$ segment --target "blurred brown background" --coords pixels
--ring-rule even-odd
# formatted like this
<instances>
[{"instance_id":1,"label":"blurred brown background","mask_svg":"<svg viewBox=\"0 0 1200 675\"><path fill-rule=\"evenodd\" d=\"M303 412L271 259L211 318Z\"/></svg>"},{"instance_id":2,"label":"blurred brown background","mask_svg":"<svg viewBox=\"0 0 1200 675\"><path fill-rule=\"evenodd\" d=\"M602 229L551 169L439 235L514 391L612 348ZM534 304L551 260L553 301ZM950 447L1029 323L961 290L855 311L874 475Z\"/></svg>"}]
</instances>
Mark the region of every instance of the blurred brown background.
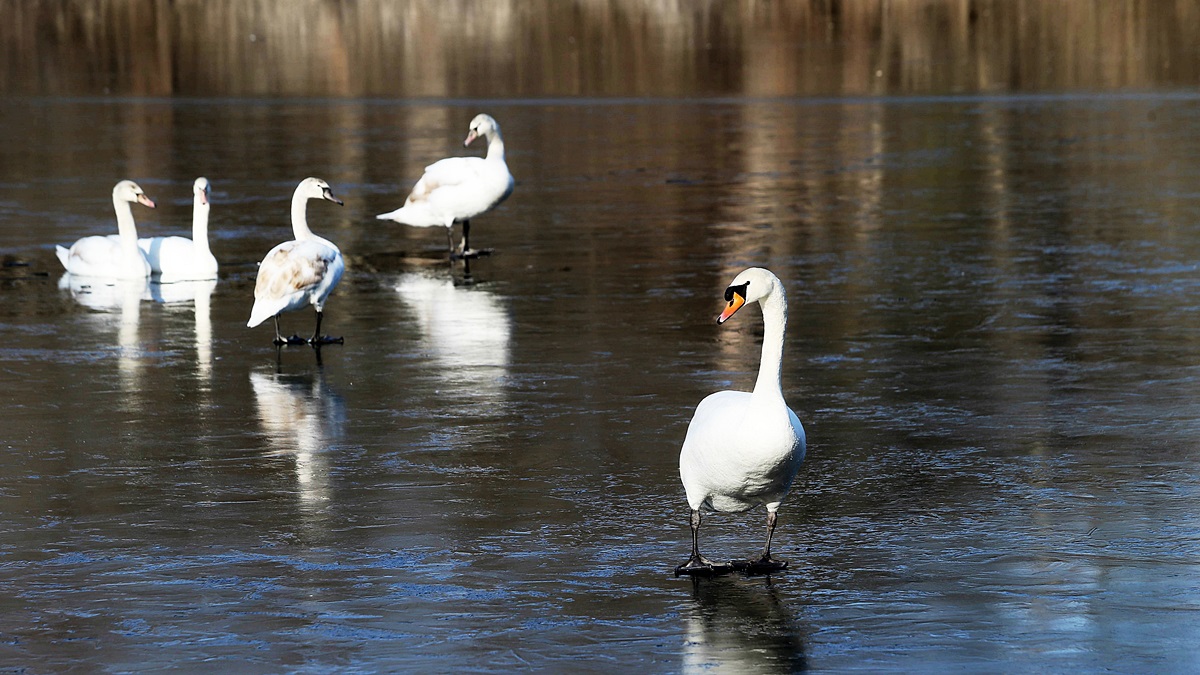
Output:
<instances>
[{"instance_id":1,"label":"blurred brown background","mask_svg":"<svg viewBox=\"0 0 1200 675\"><path fill-rule=\"evenodd\" d=\"M1192 1L944 0L898 0L890 2L811 2L648 0L450 0L395 2L388 0L0 0L0 90L7 93L92 95L460 97L853 95L1188 88L1200 82L1200 5Z\"/></svg>"}]
</instances>

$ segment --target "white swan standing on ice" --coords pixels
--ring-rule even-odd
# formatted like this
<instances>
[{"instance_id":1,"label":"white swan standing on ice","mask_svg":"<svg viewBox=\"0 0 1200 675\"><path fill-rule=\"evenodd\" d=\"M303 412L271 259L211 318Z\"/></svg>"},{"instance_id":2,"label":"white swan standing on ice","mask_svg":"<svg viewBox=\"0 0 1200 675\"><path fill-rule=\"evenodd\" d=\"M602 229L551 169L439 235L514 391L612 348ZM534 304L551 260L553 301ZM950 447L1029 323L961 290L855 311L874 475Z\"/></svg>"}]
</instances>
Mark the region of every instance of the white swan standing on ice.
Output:
<instances>
[{"instance_id":1,"label":"white swan standing on ice","mask_svg":"<svg viewBox=\"0 0 1200 675\"><path fill-rule=\"evenodd\" d=\"M152 273L160 275L158 281L164 283L212 280L217 278L218 264L209 247L208 237L209 201L210 182L203 176L194 180L193 191L194 202L193 209L192 239L178 236L143 238L138 240L138 245L145 254L150 265Z\"/></svg>"},{"instance_id":2,"label":"white swan standing on ice","mask_svg":"<svg viewBox=\"0 0 1200 675\"><path fill-rule=\"evenodd\" d=\"M505 200L512 193L514 181L505 161L503 141L498 123L488 114L478 114L471 122L464 146L468 146L478 137L484 137L488 143L486 157L457 157L442 159L426 167L424 174L417 182L402 207L394 211L376 216L382 220L390 220L416 227L446 226L452 257L474 258L481 253L469 248L470 219L491 210ZM452 237L452 227L455 222L461 222L463 235L459 247L455 249Z\"/></svg>"},{"instance_id":3,"label":"white swan standing on ice","mask_svg":"<svg viewBox=\"0 0 1200 675\"><path fill-rule=\"evenodd\" d=\"M118 228L118 235L90 236L79 239L69 249L63 246L56 246L56 255L66 270L71 275L120 279L143 279L150 276L151 270L144 254L138 246L137 234L130 204L136 202L151 208L156 206L137 184L129 180L123 180L114 187L112 197Z\"/></svg>"},{"instance_id":4,"label":"white swan standing on ice","mask_svg":"<svg viewBox=\"0 0 1200 675\"><path fill-rule=\"evenodd\" d=\"M247 327L255 327L270 317L275 319L275 344L312 344L341 343L343 339L320 335L324 302L344 273L344 262L338 246L312 233L307 223L306 208L308 199L323 199L342 205L342 201L334 197L328 184L319 178L310 177L301 182L295 190L291 204L292 225L295 239L278 245L269 252L260 264L255 289L255 300ZM278 314L300 308L310 303L316 311L316 328L312 337L306 340L297 336L283 338L279 331Z\"/></svg>"},{"instance_id":5,"label":"white swan standing on ice","mask_svg":"<svg viewBox=\"0 0 1200 675\"><path fill-rule=\"evenodd\" d=\"M776 513L806 455L805 431L794 412L786 405L781 388L781 367L787 311L784 287L775 275L764 268L750 268L739 274L724 292L728 305L716 321L723 323L747 303L760 303L765 327L759 374L753 392L723 391L709 395L700 403L690 423L680 456L680 474L691 510L692 554L687 562L675 568L675 575L715 575L739 569L756 574L786 569L788 563L771 558L770 547L777 520ZM699 554L698 537L702 508L724 512L743 512L761 504L765 505L768 515L766 544L759 560L717 564Z\"/></svg>"}]
</instances>

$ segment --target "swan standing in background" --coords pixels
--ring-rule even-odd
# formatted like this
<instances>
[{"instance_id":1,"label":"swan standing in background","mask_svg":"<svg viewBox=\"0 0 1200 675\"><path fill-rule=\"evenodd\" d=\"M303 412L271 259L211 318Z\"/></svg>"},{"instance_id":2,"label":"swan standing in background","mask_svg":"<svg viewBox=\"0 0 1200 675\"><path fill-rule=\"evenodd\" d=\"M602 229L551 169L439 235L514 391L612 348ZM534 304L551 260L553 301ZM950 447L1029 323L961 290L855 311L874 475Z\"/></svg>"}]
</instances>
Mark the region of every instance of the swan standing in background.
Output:
<instances>
[{"instance_id":1,"label":"swan standing in background","mask_svg":"<svg viewBox=\"0 0 1200 675\"><path fill-rule=\"evenodd\" d=\"M209 182L205 177L195 179L193 187L194 203L193 210L192 239L178 236L143 238L138 240L138 245L145 254L153 273L160 274L159 283L212 280L217 278L218 264L210 250L208 241L209 195Z\"/></svg>"},{"instance_id":2,"label":"swan standing in background","mask_svg":"<svg viewBox=\"0 0 1200 675\"><path fill-rule=\"evenodd\" d=\"M344 262L339 249L331 242L312 233L307 223L306 208L308 199L323 199L342 205L342 201L334 197L328 184L321 179L310 177L301 182L295 190L291 204L292 225L295 239L278 245L269 252L260 264L255 289L255 300L247 327L255 327L270 317L275 319L275 344L311 344L342 343L343 339L320 335L324 302L344 273ZM316 311L316 328L312 337L307 340L295 335L284 339L279 332L278 314L298 309L310 303Z\"/></svg>"},{"instance_id":3,"label":"swan standing in background","mask_svg":"<svg viewBox=\"0 0 1200 675\"><path fill-rule=\"evenodd\" d=\"M488 142L486 157L457 157L442 159L428 166L400 209L376 216L382 220L391 220L411 226L421 227L446 226L451 257L476 257L480 253L469 248L470 219L491 210L507 198L513 190L514 180L505 162L503 141L498 123L488 114L479 114L471 122L464 146L468 146L478 137L483 136ZM456 251L452 237L452 227L455 222L462 223L462 240Z\"/></svg>"},{"instance_id":4,"label":"swan standing in background","mask_svg":"<svg viewBox=\"0 0 1200 675\"><path fill-rule=\"evenodd\" d=\"M121 279L143 279L149 277L151 270L144 254L139 247L135 224L130 205L133 201L154 209L155 204L134 181L123 180L113 188L112 199L116 214L119 235L90 236L79 239L69 249L63 246L56 246L56 254L66 271L72 275Z\"/></svg>"},{"instance_id":5,"label":"swan standing in background","mask_svg":"<svg viewBox=\"0 0 1200 675\"><path fill-rule=\"evenodd\" d=\"M755 574L785 569L788 563L771 558L770 547L777 520L776 513L806 455L805 431L794 412L786 405L781 388L781 364L787 313L785 293L782 283L772 272L762 268L750 268L739 274L724 292L728 305L716 321L723 323L747 303L760 303L765 327L759 374L753 392L723 391L709 395L700 403L690 423L680 456L680 474L691 510L692 555L687 562L675 568L675 576L723 574L737 568ZM766 505L768 533L763 553L758 560L725 564L712 562L699 553L698 538L702 508L724 512L743 512L761 504Z\"/></svg>"}]
</instances>

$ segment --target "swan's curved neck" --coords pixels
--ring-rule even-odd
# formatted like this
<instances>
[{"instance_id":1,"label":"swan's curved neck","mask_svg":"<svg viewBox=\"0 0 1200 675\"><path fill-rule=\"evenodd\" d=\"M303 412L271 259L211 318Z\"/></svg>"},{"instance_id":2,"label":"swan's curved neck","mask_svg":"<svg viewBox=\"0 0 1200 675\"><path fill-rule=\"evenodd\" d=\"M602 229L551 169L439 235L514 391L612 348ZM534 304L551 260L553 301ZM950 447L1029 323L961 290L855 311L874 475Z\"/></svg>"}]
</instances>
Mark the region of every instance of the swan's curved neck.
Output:
<instances>
[{"instance_id":1,"label":"swan's curved neck","mask_svg":"<svg viewBox=\"0 0 1200 675\"><path fill-rule=\"evenodd\" d=\"M119 235L123 244L127 246L131 243L135 248L137 245L137 234L130 202L113 195L113 204L116 215Z\"/></svg>"},{"instance_id":2,"label":"swan's curved neck","mask_svg":"<svg viewBox=\"0 0 1200 675\"><path fill-rule=\"evenodd\" d=\"M486 159L503 161L505 157L504 143L499 129L495 129L488 134L488 147L486 155Z\"/></svg>"},{"instance_id":3,"label":"swan's curved neck","mask_svg":"<svg viewBox=\"0 0 1200 675\"><path fill-rule=\"evenodd\" d=\"M779 287L760 301L764 323L764 335L759 373L753 392L755 396L770 396L782 399L781 377L782 357L787 319L787 307L783 289Z\"/></svg>"},{"instance_id":4,"label":"swan's curved neck","mask_svg":"<svg viewBox=\"0 0 1200 675\"><path fill-rule=\"evenodd\" d=\"M307 223L306 214L306 210L308 198L298 192L293 195L291 206L291 215L294 238L297 240L305 240L313 237L312 233Z\"/></svg>"},{"instance_id":5,"label":"swan's curved neck","mask_svg":"<svg viewBox=\"0 0 1200 675\"><path fill-rule=\"evenodd\" d=\"M197 251L208 251L208 222L210 207L207 203L201 203L198 198L194 204L192 228L192 238Z\"/></svg>"}]
</instances>

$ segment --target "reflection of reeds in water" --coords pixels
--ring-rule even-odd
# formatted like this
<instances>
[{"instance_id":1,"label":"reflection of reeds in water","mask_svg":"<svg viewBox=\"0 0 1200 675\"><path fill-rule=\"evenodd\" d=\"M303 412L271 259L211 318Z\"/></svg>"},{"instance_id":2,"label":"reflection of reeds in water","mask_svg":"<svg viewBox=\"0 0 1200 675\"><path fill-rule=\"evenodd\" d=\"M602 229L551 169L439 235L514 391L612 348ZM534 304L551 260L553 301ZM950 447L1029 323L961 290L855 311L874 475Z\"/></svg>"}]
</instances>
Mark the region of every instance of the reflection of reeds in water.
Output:
<instances>
[{"instance_id":1,"label":"reflection of reeds in water","mask_svg":"<svg viewBox=\"0 0 1200 675\"><path fill-rule=\"evenodd\" d=\"M1195 85L1200 71L1191 47L1200 40L1200 9L1193 4L1131 0L1087 3L1027 0L908 0L884 3L665 2L650 0L563 2L556 0L465 0L322 2L314 0L180 0L0 0L0 43L4 51L0 92L252 95L492 96L748 94L753 95L856 94L1130 88Z\"/></svg>"}]
</instances>

